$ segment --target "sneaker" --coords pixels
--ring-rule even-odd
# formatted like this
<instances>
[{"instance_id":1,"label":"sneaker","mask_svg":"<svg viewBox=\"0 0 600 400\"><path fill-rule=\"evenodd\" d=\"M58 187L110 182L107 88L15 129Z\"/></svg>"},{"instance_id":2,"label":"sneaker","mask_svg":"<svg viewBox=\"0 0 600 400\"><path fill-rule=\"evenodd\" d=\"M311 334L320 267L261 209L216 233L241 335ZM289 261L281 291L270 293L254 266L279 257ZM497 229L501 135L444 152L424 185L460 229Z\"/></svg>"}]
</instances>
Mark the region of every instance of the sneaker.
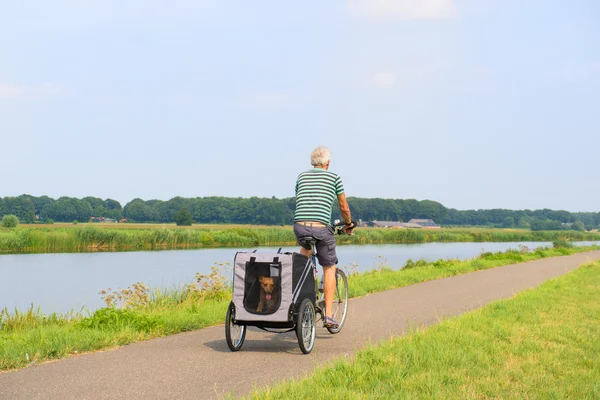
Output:
<instances>
[{"instance_id":1,"label":"sneaker","mask_svg":"<svg viewBox=\"0 0 600 400\"><path fill-rule=\"evenodd\" d=\"M324 327L326 328L330 328L335 329L339 328L339 325L333 318L329 317L326 316L324 319Z\"/></svg>"}]
</instances>

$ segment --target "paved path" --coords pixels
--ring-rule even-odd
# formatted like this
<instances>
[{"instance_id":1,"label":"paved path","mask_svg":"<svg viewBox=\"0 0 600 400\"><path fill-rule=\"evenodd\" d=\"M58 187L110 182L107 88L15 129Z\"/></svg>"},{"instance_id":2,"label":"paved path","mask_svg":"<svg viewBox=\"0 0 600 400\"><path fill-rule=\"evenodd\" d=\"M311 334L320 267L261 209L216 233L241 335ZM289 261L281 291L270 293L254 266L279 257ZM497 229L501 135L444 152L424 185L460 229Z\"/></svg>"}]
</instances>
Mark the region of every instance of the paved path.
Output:
<instances>
[{"instance_id":1,"label":"paved path","mask_svg":"<svg viewBox=\"0 0 600 400\"><path fill-rule=\"evenodd\" d=\"M339 335L331 335L319 327L315 347L310 355L304 355L300 352L294 333L276 335L253 330L248 332L243 349L236 353L229 352L225 342L223 325L129 345L116 350L83 355L41 365L14 372L0 374L0 399L201 399L214 398L233 391L237 394L246 394L255 387L274 383L285 378L301 377L318 365L336 358L348 356L368 343L374 343L395 335L402 335L408 325L426 325L435 323L441 318L458 314L481 306L493 300L511 297L518 291L536 286L548 279L565 273L588 261L600 259L600 250L569 256L545 259L466 274L379 293L352 300L347 324Z\"/></svg>"}]
</instances>

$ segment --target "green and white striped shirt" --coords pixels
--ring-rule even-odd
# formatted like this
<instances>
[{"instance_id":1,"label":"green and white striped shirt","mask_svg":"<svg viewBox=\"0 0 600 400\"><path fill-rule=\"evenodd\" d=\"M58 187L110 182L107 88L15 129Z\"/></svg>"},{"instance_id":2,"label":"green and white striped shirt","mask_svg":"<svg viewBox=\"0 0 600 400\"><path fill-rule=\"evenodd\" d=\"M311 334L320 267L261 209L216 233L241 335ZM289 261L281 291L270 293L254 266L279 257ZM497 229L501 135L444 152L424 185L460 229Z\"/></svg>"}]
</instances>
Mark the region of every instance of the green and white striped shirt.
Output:
<instances>
[{"instance_id":1,"label":"green and white striped shirt","mask_svg":"<svg viewBox=\"0 0 600 400\"><path fill-rule=\"evenodd\" d=\"M328 225L331 223L332 209L333 204L338 195L344 192L343 185L341 179L337 174L321 168L315 168L299 174L296 185L296 207L294 221L314 221L321 222Z\"/></svg>"}]
</instances>

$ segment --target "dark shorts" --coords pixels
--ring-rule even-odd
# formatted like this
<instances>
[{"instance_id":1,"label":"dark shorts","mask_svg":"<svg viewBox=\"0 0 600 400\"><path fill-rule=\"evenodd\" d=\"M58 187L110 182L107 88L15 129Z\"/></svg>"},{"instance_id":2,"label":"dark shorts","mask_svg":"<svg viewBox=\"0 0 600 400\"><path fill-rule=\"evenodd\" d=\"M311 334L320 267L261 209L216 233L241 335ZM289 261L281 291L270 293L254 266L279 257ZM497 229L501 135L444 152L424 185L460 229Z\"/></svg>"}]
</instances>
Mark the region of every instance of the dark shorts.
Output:
<instances>
[{"instance_id":1,"label":"dark shorts","mask_svg":"<svg viewBox=\"0 0 600 400\"><path fill-rule=\"evenodd\" d=\"M333 227L312 227L296 224L294 224L294 232L297 238L304 236L311 236L317 239L316 247L317 251L317 257L320 265L325 267L337 265L338 261L336 253L336 242Z\"/></svg>"}]
</instances>

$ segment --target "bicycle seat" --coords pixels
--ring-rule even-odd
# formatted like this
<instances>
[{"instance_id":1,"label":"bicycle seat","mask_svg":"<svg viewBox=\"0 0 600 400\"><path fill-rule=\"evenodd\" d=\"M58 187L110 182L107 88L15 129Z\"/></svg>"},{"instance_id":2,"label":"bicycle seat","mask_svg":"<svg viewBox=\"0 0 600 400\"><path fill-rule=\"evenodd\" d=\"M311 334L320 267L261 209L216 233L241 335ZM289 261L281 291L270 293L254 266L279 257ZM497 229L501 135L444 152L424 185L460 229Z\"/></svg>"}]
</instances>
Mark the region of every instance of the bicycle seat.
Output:
<instances>
[{"instance_id":1,"label":"bicycle seat","mask_svg":"<svg viewBox=\"0 0 600 400\"><path fill-rule=\"evenodd\" d=\"M318 240L315 238L311 236L302 236L298 238L298 240L299 244L304 248L308 250L312 250L312 247L316 244Z\"/></svg>"}]
</instances>

